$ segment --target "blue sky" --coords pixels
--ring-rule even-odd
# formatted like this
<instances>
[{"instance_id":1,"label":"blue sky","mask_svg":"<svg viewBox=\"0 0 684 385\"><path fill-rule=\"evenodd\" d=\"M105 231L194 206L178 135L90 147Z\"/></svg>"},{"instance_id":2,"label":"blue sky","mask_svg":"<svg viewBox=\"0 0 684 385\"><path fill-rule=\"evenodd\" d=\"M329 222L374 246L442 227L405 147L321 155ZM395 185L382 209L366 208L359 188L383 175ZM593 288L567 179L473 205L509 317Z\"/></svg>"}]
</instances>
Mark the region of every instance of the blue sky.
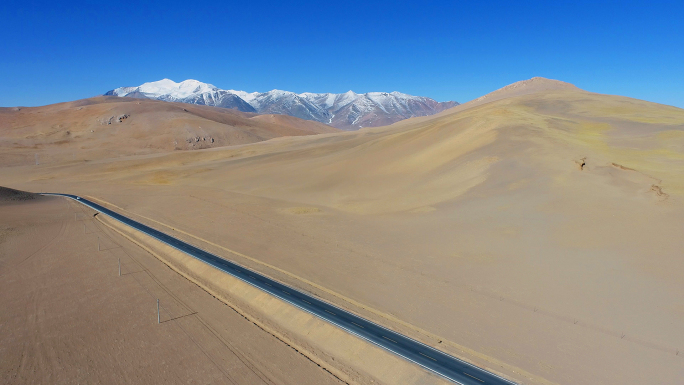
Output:
<instances>
[{"instance_id":1,"label":"blue sky","mask_svg":"<svg viewBox=\"0 0 684 385\"><path fill-rule=\"evenodd\" d=\"M630 96L684 108L684 2L579 1L467 1L328 1L223 1L219 2L57 1L3 0L0 5L3 32L0 41L0 106L34 106L94 96L120 86L132 86L165 78L177 81L193 78L227 89L264 92L275 88L298 92L393 91L464 102L518 80L539 76L567 81L589 91Z\"/></svg>"}]
</instances>

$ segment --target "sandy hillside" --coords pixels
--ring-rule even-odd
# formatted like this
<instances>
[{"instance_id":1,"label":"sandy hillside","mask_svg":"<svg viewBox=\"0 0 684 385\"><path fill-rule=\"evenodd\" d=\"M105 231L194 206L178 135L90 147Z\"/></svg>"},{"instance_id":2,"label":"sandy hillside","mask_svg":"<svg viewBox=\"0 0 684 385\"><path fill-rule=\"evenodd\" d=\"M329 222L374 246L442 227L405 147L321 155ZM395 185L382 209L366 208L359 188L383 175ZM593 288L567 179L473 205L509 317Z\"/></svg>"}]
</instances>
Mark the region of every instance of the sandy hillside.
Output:
<instances>
[{"instance_id":1,"label":"sandy hillside","mask_svg":"<svg viewBox=\"0 0 684 385\"><path fill-rule=\"evenodd\" d=\"M348 133L282 138L259 143L197 151L147 155L97 161L0 168L0 178L13 187L77 193L100 198L161 229L179 229L194 236L193 241L217 252L238 251L234 259L445 350L528 383L589 384L677 383L684 375L684 336L679 325L684 312L684 271L682 227L684 213L684 110L619 96L594 94L554 80L536 78L503 88L483 98L426 118L410 119L391 126Z\"/></svg>"},{"instance_id":2,"label":"sandy hillside","mask_svg":"<svg viewBox=\"0 0 684 385\"><path fill-rule=\"evenodd\" d=\"M177 150L192 150L258 142L276 137L306 135L335 132L340 130L323 124L290 117L260 116L229 109L141 99L105 96L33 108L24 107L0 108L0 145L3 149L0 159L0 163L17 165L35 162L35 153L38 153L38 163L51 163L72 160L90 160L123 155L155 153Z\"/></svg>"},{"instance_id":3,"label":"sandy hillside","mask_svg":"<svg viewBox=\"0 0 684 385\"><path fill-rule=\"evenodd\" d=\"M339 380L278 339L274 337L172 270L136 245L92 219L92 212L64 198L45 197L8 203L4 197L18 194L0 187L0 308L0 382L6 384L136 383L153 384L221 383L236 384L342 384ZM157 324L156 303L158 297L161 305L161 323ZM117 272L119 259L122 265L120 277ZM97 248L99 236L102 250Z\"/></svg>"}]
</instances>

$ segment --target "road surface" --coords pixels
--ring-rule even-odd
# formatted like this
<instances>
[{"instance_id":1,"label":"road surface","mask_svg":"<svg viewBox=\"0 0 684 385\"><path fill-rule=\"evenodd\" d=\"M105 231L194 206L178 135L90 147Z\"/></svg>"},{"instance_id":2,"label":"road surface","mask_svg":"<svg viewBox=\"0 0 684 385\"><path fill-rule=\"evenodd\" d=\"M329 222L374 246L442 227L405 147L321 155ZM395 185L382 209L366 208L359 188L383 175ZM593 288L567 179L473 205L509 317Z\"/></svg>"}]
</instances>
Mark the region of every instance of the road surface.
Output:
<instances>
[{"instance_id":1,"label":"road surface","mask_svg":"<svg viewBox=\"0 0 684 385\"><path fill-rule=\"evenodd\" d=\"M372 343L404 358L456 383L467 385L510 385L514 383L478 367L360 317L354 314L323 301L311 295L292 288L265 276L191 245L185 242L124 216L84 198L68 194L43 193L46 195L56 195L73 199L99 212L138 230L160 241L264 291Z\"/></svg>"}]
</instances>

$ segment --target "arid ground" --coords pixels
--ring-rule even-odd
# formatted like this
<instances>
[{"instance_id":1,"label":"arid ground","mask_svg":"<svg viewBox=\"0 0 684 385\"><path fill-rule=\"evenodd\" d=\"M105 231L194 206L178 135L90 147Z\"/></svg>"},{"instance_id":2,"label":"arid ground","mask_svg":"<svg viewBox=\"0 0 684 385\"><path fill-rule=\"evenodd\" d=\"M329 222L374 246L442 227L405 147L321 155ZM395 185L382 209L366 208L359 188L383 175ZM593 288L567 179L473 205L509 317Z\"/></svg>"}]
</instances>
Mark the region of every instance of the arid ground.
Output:
<instances>
[{"instance_id":1,"label":"arid ground","mask_svg":"<svg viewBox=\"0 0 684 385\"><path fill-rule=\"evenodd\" d=\"M36 199L0 201L0 271L0 303L3 310L0 314L0 370L2 383L41 383L62 384L85 383L158 383L309 384L337 384L342 382L299 353L257 326L192 283L181 277L161 262L124 238L92 219L93 211L63 198L41 197ZM156 299L160 299L161 323L157 324ZM117 269L121 260L121 277Z\"/></svg>"},{"instance_id":2,"label":"arid ground","mask_svg":"<svg viewBox=\"0 0 684 385\"><path fill-rule=\"evenodd\" d=\"M68 154L79 146L73 140L40 149L12 147L13 156L0 171L0 185L27 190L72 193L99 199L126 214L331 301L424 342L528 384L676 384L684 377L684 268L684 225L684 110L623 97L594 94L565 83L537 78L516 84L434 116L407 120L390 126L353 132L290 137L194 151L161 149L137 154L125 153L115 141L91 141L102 146L90 159L60 159L35 165L33 152ZM145 313L154 318L146 298ZM2 126L3 139L13 130ZM106 271L116 272L112 259Z\"/></svg>"}]
</instances>

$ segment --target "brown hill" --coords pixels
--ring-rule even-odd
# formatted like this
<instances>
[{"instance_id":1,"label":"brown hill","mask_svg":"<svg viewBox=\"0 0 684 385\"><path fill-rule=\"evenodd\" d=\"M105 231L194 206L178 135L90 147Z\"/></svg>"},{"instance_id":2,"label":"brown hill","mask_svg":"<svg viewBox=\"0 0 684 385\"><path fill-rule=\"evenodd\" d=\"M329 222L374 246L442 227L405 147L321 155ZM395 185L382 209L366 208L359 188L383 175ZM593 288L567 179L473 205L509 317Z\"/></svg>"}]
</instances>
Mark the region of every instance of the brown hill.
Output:
<instances>
[{"instance_id":1,"label":"brown hill","mask_svg":"<svg viewBox=\"0 0 684 385\"><path fill-rule=\"evenodd\" d=\"M42 197L41 195L29 192L22 191L4 187L0 186L0 204L11 202L15 202L33 200Z\"/></svg>"},{"instance_id":2,"label":"brown hill","mask_svg":"<svg viewBox=\"0 0 684 385\"><path fill-rule=\"evenodd\" d=\"M95 159L105 157L162 152L176 150L191 150L252 143L283 136L294 136L338 132L335 128L320 123L293 118L279 119L257 118L252 114L222 108L108 96L104 96L70 102L38 107L0 108L0 147L4 148L0 160L0 164L25 164L33 162L36 152L38 162L81 159Z\"/></svg>"},{"instance_id":3,"label":"brown hill","mask_svg":"<svg viewBox=\"0 0 684 385\"><path fill-rule=\"evenodd\" d=\"M672 107L622 97L593 94L564 83L535 78L506 87L475 103L467 103L432 117L408 120L391 126L329 136L324 139L288 139L251 147L249 153L261 155L235 160L231 153L247 153L242 149L183 156L184 162L196 163L198 168L206 160L211 160L217 178L204 179L209 183L230 176L233 189L268 196L308 202L360 213L403 211L452 201L471 189L488 181L507 181L526 180L525 174L549 177L575 171L577 161L586 157L586 170L598 170L606 184L631 183L635 180L626 169L616 168L613 163L635 170L634 174L645 175L641 187L634 186L634 193L643 189L649 195L652 184L664 186L664 191L675 194L684 194L684 181L676 153L684 119L684 110ZM159 157L157 167L164 168L167 161L175 165L175 156ZM664 154L656 158L651 155L658 150Z\"/></svg>"},{"instance_id":4,"label":"brown hill","mask_svg":"<svg viewBox=\"0 0 684 385\"><path fill-rule=\"evenodd\" d=\"M531 94L568 90L583 91L574 85L566 82L540 77L535 77L530 79L519 81L508 85L475 99L465 103L457 105L431 117L420 117L407 120L396 123L401 125L428 120L437 116L449 115L450 114L484 104L493 102L504 99Z\"/></svg>"}]
</instances>

